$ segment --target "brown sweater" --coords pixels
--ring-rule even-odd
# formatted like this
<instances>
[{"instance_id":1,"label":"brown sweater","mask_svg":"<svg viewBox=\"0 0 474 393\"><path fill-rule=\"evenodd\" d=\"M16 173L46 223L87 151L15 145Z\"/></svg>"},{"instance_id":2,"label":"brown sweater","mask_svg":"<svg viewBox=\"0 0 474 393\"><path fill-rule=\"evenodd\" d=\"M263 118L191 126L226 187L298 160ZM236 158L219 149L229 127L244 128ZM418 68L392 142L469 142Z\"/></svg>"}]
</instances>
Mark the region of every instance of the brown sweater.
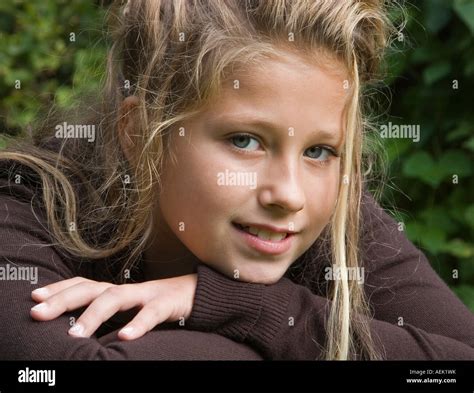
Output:
<instances>
[{"instance_id":1,"label":"brown sweater","mask_svg":"<svg viewBox=\"0 0 474 393\"><path fill-rule=\"evenodd\" d=\"M1 308L0 313L0 360L48 360L129 359L144 360L239 359L246 360L273 359L314 359L319 356L325 337L325 323L330 303L316 287L312 288L297 284L288 275L273 285L243 283L230 279L203 265L198 267L198 284L192 314L183 328L174 323L161 325L138 340L127 342L117 340L116 333L122 324L111 318L92 338L74 338L66 334L73 316L77 318L84 309L66 313L51 322L35 322L28 313L34 303L31 298L31 290L78 275L94 279L101 262L67 259L57 246L49 245L52 241L46 230L46 217L29 203L35 192L0 178L0 269ZM370 326L377 347L385 352L385 359L474 359L474 316L453 293L434 271L423 254L411 244L389 216L381 210L370 196L365 196L363 208L364 227L363 246L365 270L364 285L374 316ZM14 280L8 270L12 267L37 267L37 284L20 278ZM314 258L312 265L322 266L329 263L321 256Z\"/></svg>"}]
</instances>

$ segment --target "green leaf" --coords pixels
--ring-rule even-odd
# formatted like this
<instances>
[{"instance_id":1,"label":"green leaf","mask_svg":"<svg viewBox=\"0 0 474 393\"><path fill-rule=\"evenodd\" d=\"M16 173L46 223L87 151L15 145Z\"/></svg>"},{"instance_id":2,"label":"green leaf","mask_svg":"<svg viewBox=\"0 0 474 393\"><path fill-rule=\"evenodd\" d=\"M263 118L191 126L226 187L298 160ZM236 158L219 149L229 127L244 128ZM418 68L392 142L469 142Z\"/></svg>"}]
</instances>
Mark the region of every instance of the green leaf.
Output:
<instances>
[{"instance_id":1,"label":"green leaf","mask_svg":"<svg viewBox=\"0 0 474 393\"><path fill-rule=\"evenodd\" d=\"M473 62L472 60L467 62L464 68L464 74L466 77L470 77L474 75L474 60Z\"/></svg>"},{"instance_id":2,"label":"green leaf","mask_svg":"<svg viewBox=\"0 0 474 393\"><path fill-rule=\"evenodd\" d=\"M450 150L443 154L437 166L439 171L444 173L447 176L457 175L459 177L465 177L471 175L472 171L472 166L471 161L467 154L460 150Z\"/></svg>"},{"instance_id":3,"label":"green leaf","mask_svg":"<svg viewBox=\"0 0 474 393\"><path fill-rule=\"evenodd\" d=\"M472 204L468 206L465 211L465 218L468 224L471 228L474 228L474 204Z\"/></svg>"},{"instance_id":4,"label":"green leaf","mask_svg":"<svg viewBox=\"0 0 474 393\"><path fill-rule=\"evenodd\" d=\"M423 72L423 79L426 85L431 85L449 74L451 70L451 64L447 61L441 61L428 66Z\"/></svg>"},{"instance_id":5,"label":"green leaf","mask_svg":"<svg viewBox=\"0 0 474 393\"><path fill-rule=\"evenodd\" d=\"M456 294L471 311L474 312L474 286L466 285L461 285L459 286L451 288L453 289L453 290Z\"/></svg>"},{"instance_id":6,"label":"green leaf","mask_svg":"<svg viewBox=\"0 0 474 393\"><path fill-rule=\"evenodd\" d=\"M471 123L466 121L467 122L463 122L457 126L454 130L450 131L447 135L446 140L450 142L453 141L457 140L472 134L474 131L474 127Z\"/></svg>"},{"instance_id":7,"label":"green leaf","mask_svg":"<svg viewBox=\"0 0 474 393\"><path fill-rule=\"evenodd\" d=\"M421 152L417 152L412 155L404 162L403 167L403 172L406 176L420 179L427 184L435 188L441 181L444 174L439 172L436 164L431 156L427 152L423 151Z\"/></svg>"},{"instance_id":8,"label":"green leaf","mask_svg":"<svg viewBox=\"0 0 474 393\"><path fill-rule=\"evenodd\" d=\"M63 108L67 108L72 106L73 104L74 93L72 89L68 87L64 86L60 86L56 91L55 99L59 107Z\"/></svg>"},{"instance_id":9,"label":"green leaf","mask_svg":"<svg viewBox=\"0 0 474 393\"><path fill-rule=\"evenodd\" d=\"M459 18L463 21L470 30L472 35L474 32L474 2L471 0L455 0L453 6L454 9Z\"/></svg>"},{"instance_id":10,"label":"green leaf","mask_svg":"<svg viewBox=\"0 0 474 393\"><path fill-rule=\"evenodd\" d=\"M412 52L410 58L412 64L422 64L427 63L432 61L434 56L433 51L429 48L425 46L421 46L420 48L415 51Z\"/></svg>"},{"instance_id":11,"label":"green leaf","mask_svg":"<svg viewBox=\"0 0 474 393\"><path fill-rule=\"evenodd\" d=\"M412 222L406 224L406 229L409 239L415 242L418 242L431 253L435 255L443 251L446 246L445 241L446 235L442 229L424 224L423 222Z\"/></svg>"},{"instance_id":12,"label":"green leaf","mask_svg":"<svg viewBox=\"0 0 474 393\"><path fill-rule=\"evenodd\" d=\"M428 208L424 210L420 213L420 217L422 218L424 223L429 227L436 227L442 230L448 234L455 233L457 226L453 221L448 212L444 207L438 206L436 207Z\"/></svg>"},{"instance_id":13,"label":"green leaf","mask_svg":"<svg viewBox=\"0 0 474 393\"><path fill-rule=\"evenodd\" d=\"M456 257L461 258L469 258L474 256L474 245L467 242L461 239L455 239L450 241L443 246L443 250L448 253Z\"/></svg>"},{"instance_id":14,"label":"green leaf","mask_svg":"<svg viewBox=\"0 0 474 393\"><path fill-rule=\"evenodd\" d=\"M460 284L469 284L474 283L474 258L468 258L461 260L458 266L458 271L459 275L458 279Z\"/></svg>"},{"instance_id":15,"label":"green leaf","mask_svg":"<svg viewBox=\"0 0 474 393\"><path fill-rule=\"evenodd\" d=\"M7 147L7 143L6 139L2 136L0 134L0 149L3 149Z\"/></svg>"},{"instance_id":16,"label":"green leaf","mask_svg":"<svg viewBox=\"0 0 474 393\"><path fill-rule=\"evenodd\" d=\"M390 162L392 162L402 155L411 148L413 144L412 140L406 139L386 139L385 146L385 150L387 154L388 160Z\"/></svg>"},{"instance_id":17,"label":"green leaf","mask_svg":"<svg viewBox=\"0 0 474 393\"><path fill-rule=\"evenodd\" d=\"M446 0L431 0L425 8L425 24L429 31L436 33L444 27L450 20L452 16L452 13Z\"/></svg>"},{"instance_id":18,"label":"green leaf","mask_svg":"<svg viewBox=\"0 0 474 393\"><path fill-rule=\"evenodd\" d=\"M469 150L474 151L474 137L472 137L468 139L462 146Z\"/></svg>"}]
</instances>

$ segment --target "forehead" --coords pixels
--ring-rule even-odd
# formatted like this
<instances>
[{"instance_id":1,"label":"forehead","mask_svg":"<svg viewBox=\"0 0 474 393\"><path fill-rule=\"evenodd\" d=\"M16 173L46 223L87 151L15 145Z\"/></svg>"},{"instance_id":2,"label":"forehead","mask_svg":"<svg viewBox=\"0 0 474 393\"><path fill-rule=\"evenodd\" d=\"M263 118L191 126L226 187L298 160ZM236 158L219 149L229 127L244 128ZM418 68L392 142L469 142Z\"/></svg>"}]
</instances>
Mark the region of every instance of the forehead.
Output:
<instances>
[{"instance_id":1,"label":"forehead","mask_svg":"<svg viewBox=\"0 0 474 393\"><path fill-rule=\"evenodd\" d=\"M243 112L247 113L255 112L275 118L284 124L305 122L316 123L334 123L339 122L349 95L346 82L348 78L343 66L335 60L314 61L286 52L274 57L261 60L257 63L238 69L226 79L221 89L219 96L210 107L209 115L217 117L227 114Z\"/></svg>"}]
</instances>

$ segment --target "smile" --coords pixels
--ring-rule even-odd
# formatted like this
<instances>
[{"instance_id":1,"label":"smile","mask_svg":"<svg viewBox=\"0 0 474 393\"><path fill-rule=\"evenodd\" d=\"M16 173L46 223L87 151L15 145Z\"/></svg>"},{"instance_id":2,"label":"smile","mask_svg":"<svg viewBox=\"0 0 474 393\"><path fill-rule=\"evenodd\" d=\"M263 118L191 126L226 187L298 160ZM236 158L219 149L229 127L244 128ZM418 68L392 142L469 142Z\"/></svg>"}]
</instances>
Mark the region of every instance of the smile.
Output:
<instances>
[{"instance_id":1,"label":"smile","mask_svg":"<svg viewBox=\"0 0 474 393\"><path fill-rule=\"evenodd\" d=\"M235 223L236 226L240 229L246 232L256 236L260 238L260 239L274 241L279 241L287 237L288 233L284 232L275 232L264 229L259 228L252 226L245 226Z\"/></svg>"},{"instance_id":2,"label":"smile","mask_svg":"<svg viewBox=\"0 0 474 393\"><path fill-rule=\"evenodd\" d=\"M294 235L293 233L283 232L276 232L251 226L246 226L233 222L232 224L238 233L248 246L262 253L273 255L281 254L289 250L291 247Z\"/></svg>"}]
</instances>

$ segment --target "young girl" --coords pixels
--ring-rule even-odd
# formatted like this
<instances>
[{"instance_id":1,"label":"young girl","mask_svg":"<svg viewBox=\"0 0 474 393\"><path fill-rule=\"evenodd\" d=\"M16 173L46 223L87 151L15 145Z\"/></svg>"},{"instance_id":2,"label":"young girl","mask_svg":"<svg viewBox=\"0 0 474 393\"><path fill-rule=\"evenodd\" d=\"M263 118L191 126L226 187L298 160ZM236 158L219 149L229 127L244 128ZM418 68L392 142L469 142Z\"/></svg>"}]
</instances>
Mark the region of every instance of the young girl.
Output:
<instances>
[{"instance_id":1,"label":"young girl","mask_svg":"<svg viewBox=\"0 0 474 393\"><path fill-rule=\"evenodd\" d=\"M55 117L31 146L25 143L2 152L1 257L12 268L31 267L39 272L35 292L25 280L3 280L0 284L10 299L1 314L1 357L9 359L449 359L474 359L474 317L439 278L421 252L417 250L371 197L365 185L372 158L366 153L369 128L364 119L365 88L373 82L391 29L382 1L229 0L225 1L142 0L114 6L109 14L114 27L105 85L97 107L83 109L77 117Z\"/></svg>"}]
</instances>

